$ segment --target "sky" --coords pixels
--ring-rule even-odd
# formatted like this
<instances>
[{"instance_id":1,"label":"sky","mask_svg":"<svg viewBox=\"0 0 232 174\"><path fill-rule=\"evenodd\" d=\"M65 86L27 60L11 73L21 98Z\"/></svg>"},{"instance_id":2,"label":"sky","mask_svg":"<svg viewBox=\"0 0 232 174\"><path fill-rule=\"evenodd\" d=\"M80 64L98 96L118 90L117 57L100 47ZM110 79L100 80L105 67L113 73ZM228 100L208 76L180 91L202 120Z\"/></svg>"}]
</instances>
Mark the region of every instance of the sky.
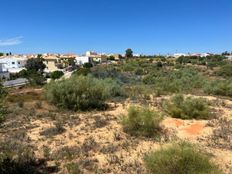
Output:
<instances>
[{"instance_id":1,"label":"sky","mask_svg":"<svg viewBox=\"0 0 232 174\"><path fill-rule=\"evenodd\" d=\"M232 51L232 0L1 0L0 17L0 52L25 53L75 53L80 54L90 50L108 53L124 53L127 48L131 48L135 53L146 54L162 54L183 53L210 52L217 53L225 51Z\"/></svg>"}]
</instances>

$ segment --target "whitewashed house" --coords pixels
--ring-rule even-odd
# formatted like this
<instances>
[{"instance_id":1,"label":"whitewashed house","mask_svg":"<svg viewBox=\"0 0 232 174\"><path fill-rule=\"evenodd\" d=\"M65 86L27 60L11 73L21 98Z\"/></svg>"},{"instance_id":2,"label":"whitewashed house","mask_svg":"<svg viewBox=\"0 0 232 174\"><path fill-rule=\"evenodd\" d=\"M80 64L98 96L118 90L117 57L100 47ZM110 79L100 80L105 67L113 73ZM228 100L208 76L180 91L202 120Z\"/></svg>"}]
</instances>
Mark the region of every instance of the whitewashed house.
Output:
<instances>
[{"instance_id":1,"label":"whitewashed house","mask_svg":"<svg viewBox=\"0 0 232 174\"><path fill-rule=\"evenodd\" d=\"M2 71L5 71L3 72L7 71L11 73L15 73L19 72L24 69L27 61L27 58L19 57L21 58L15 57L5 57L0 59L0 63L2 64Z\"/></svg>"},{"instance_id":2,"label":"whitewashed house","mask_svg":"<svg viewBox=\"0 0 232 174\"><path fill-rule=\"evenodd\" d=\"M77 65L82 65L86 63L91 63L91 58L88 56L79 56L75 58L75 59Z\"/></svg>"}]
</instances>

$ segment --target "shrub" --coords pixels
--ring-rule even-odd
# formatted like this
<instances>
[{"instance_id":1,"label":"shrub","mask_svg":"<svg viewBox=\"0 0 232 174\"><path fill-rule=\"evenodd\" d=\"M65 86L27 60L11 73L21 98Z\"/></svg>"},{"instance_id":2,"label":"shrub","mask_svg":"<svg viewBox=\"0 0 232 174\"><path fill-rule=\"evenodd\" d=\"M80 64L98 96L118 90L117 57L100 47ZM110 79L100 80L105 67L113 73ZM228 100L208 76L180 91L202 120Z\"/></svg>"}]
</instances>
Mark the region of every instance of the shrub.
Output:
<instances>
[{"instance_id":1,"label":"shrub","mask_svg":"<svg viewBox=\"0 0 232 174\"><path fill-rule=\"evenodd\" d=\"M143 85L145 84L141 85L130 85L126 87L127 95L132 99L149 99L150 95L154 92L151 86L147 85Z\"/></svg>"},{"instance_id":2,"label":"shrub","mask_svg":"<svg viewBox=\"0 0 232 174\"><path fill-rule=\"evenodd\" d=\"M123 83L127 83L129 80L129 79L126 75L122 73L118 70L115 68L111 66L99 65L101 66L97 66L91 69L91 73L93 76L93 77L101 79L111 78L114 79L119 82Z\"/></svg>"},{"instance_id":3,"label":"shrub","mask_svg":"<svg viewBox=\"0 0 232 174\"><path fill-rule=\"evenodd\" d=\"M131 106L128 110L128 115L123 117L122 123L124 128L124 131L132 135L138 136L142 135L141 136L151 137L155 135L159 134L160 130L161 130L160 123L162 119L162 116L158 113L146 107L139 107Z\"/></svg>"},{"instance_id":4,"label":"shrub","mask_svg":"<svg viewBox=\"0 0 232 174\"><path fill-rule=\"evenodd\" d=\"M173 97L170 102L166 102L164 105L165 109L171 116L175 118L188 119L209 119L213 116L212 115L210 112L208 101L202 98L194 98L190 97L184 98L184 96L182 95L177 95Z\"/></svg>"},{"instance_id":5,"label":"shrub","mask_svg":"<svg viewBox=\"0 0 232 174\"><path fill-rule=\"evenodd\" d=\"M88 68L81 68L77 70L72 74L74 75L78 75L81 76L79 75L86 76L92 71Z\"/></svg>"},{"instance_id":6,"label":"shrub","mask_svg":"<svg viewBox=\"0 0 232 174\"><path fill-rule=\"evenodd\" d=\"M153 152L149 154L145 157L145 164L147 168L150 172L152 174L220 174L221 172L216 165L212 164L210 161L210 157L206 154L195 147L195 146L183 142L181 143L172 145L171 147L154 152Z\"/></svg>"},{"instance_id":7,"label":"shrub","mask_svg":"<svg viewBox=\"0 0 232 174\"><path fill-rule=\"evenodd\" d=\"M208 94L219 95L223 96L227 96L232 97L232 81L230 80L217 80L210 82L205 85L204 88L204 92Z\"/></svg>"},{"instance_id":8,"label":"shrub","mask_svg":"<svg viewBox=\"0 0 232 174\"><path fill-rule=\"evenodd\" d=\"M74 110L78 110L101 109L105 109L106 106L105 101L111 97L123 95L120 87L117 83L112 80L107 79L103 80L98 79L88 76L74 76L69 79L51 83L46 86L46 96L48 101L62 108Z\"/></svg>"},{"instance_id":9,"label":"shrub","mask_svg":"<svg viewBox=\"0 0 232 174\"><path fill-rule=\"evenodd\" d=\"M59 79L65 74L61 71L55 71L51 73L51 78L55 80L55 79Z\"/></svg>"},{"instance_id":10,"label":"shrub","mask_svg":"<svg viewBox=\"0 0 232 174\"><path fill-rule=\"evenodd\" d=\"M90 63L84 63L83 67L88 69L89 68L93 67L94 66Z\"/></svg>"},{"instance_id":11,"label":"shrub","mask_svg":"<svg viewBox=\"0 0 232 174\"><path fill-rule=\"evenodd\" d=\"M227 77L232 77L232 64L229 64L222 66L218 72L216 73L220 76Z\"/></svg>"},{"instance_id":12,"label":"shrub","mask_svg":"<svg viewBox=\"0 0 232 174\"><path fill-rule=\"evenodd\" d=\"M163 91L173 93L180 92L185 91L183 92L189 91L195 89L201 88L203 86L204 82L203 77L199 75L197 71L193 69L186 68L184 69L176 70L172 71L168 70L169 71L164 70L160 71L156 71L152 73L151 73L144 77L143 82L146 84L151 84L155 85L155 87Z\"/></svg>"}]
</instances>

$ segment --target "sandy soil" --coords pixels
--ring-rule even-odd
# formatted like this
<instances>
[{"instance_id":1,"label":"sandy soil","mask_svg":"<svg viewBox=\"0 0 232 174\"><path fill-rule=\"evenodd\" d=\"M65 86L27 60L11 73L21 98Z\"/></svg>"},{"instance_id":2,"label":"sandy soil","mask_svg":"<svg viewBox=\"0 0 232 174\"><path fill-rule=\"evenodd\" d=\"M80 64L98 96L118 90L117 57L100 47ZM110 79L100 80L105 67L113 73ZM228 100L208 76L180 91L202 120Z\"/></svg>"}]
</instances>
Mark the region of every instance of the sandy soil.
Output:
<instances>
[{"instance_id":1,"label":"sandy soil","mask_svg":"<svg viewBox=\"0 0 232 174\"><path fill-rule=\"evenodd\" d=\"M126 113L126 109L132 104L131 101L125 101L122 103L112 103L109 110L102 112L95 111L83 113L84 112L76 113L71 112L65 113L61 113L56 110L43 101L41 108L35 108L35 103L31 102L25 102L23 108L18 108L19 112L15 117L13 123L16 130L16 121L23 118L19 115L23 114L22 110L26 107L28 115L30 109L34 109L30 118L23 126L27 128L26 133L30 140L30 144L35 148L35 154L37 158L45 158L44 148L49 148L48 157L48 165L60 165L58 173L66 172L64 165L70 162L78 162L85 173L112 173L116 174L131 173L145 173L145 169L143 163L143 158L145 154L153 150L157 150L163 146L169 145L172 141L185 140L196 144L200 147L213 155L213 161L219 165L224 170L226 174L232 173L232 149L224 149L213 146L209 146L210 137L213 133L213 130L217 128L211 123L215 121L195 120L184 120L171 118L166 115L161 125L167 131L167 136L159 138L138 138L132 137L123 132L123 129L120 123L122 115ZM214 103L214 109L218 116L232 119L232 101L224 99L218 99L214 97L205 97ZM41 133L48 129L53 128L58 119L66 130L59 134L52 136L47 136ZM59 158L59 150L66 147L75 149L71 153L72 157ZM1 131L0 135L3 139L7 132L11 132L14 128L6 126L5 131ZM154 98L150 105L157 108L157 104L164 98ZM10 126L10 120L5 124ZM18 127L22 128L22 125Z\"/></svg>"}]
</instances>

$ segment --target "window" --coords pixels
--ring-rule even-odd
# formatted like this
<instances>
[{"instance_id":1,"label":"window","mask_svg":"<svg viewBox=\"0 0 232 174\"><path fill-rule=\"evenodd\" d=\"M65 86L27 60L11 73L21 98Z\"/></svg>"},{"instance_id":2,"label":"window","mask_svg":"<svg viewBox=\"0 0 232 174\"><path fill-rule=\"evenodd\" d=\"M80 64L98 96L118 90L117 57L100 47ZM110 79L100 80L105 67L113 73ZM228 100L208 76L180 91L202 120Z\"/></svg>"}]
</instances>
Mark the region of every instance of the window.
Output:
<instances>
[{"instance_id":1,"label":"window","mask_svg":"<svg viewBox=\"0 0 232 174\"><path fill-rule=\"evenodd\" d=\"M13 66L15 63L16 62L12 62Z\"/></svg>"},{"instance_id":2,"label":"window","mask_svg":"<svg viewBox=\"0 0 232 174\"><path fill-rule=\"evenodd\" d=\"M18 62L19 66L21 63L22 62Z\"/></svg>"}]
</instances>

